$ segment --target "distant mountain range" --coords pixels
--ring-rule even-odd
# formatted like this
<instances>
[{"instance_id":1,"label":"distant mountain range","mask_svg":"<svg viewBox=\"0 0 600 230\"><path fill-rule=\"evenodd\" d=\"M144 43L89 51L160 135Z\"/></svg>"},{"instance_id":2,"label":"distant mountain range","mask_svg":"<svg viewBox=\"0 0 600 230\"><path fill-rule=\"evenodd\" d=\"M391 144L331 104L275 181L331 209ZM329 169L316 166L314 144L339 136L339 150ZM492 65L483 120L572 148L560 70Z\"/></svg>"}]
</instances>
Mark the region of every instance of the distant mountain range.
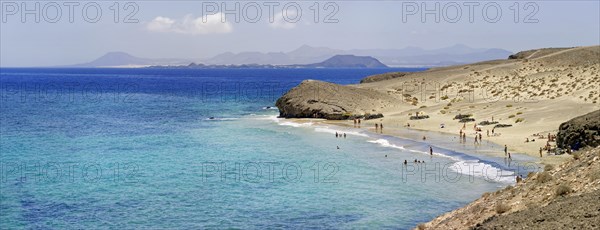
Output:
<instances>
[{"instance_id":1,"label":"distant mountain range","mask_svg":"<svg viewBox=\"0 0 600 230\"><path fill-rule=\"evenodd\" d=\"M86 63L64 66L63 67L97 68L126 67L135 68L140 67L144 67L156 65L186 65L190 63L190 60L180 59L170 59L166 58L156 59L144 58L136 57L124 52L110 52L90 62Z\"/></svg>"},{"instance_id":2,"label":"distant mountain range","mask_svg":"<svg viewBox=\"0 0 600 230\"><path fill-rule=\"evenodd\" d=\"M170 66L151 66L151 68L157 68L198 69L221 68L387 68L389 67L374 58L369 56L341 55L336 55L322 62L310 64L279 65L263 64L250 64L228 65L218 65L214 64L210 65L192 63L188 65Z\"/></svg>"},{"instance_id":3,"label":"distant mountain range","mask_svg":"<svg viewBox=\"0 0 600 230\"><path fill-rule=\"evenodd\" d=\"M460 44L453 46L437 49L428 50L417 47L408 47L401 49L363 49L345 50L333 49L325 47L315 47L304 45L290 52L273 52L265 53L259 52L223 53L207 59L192 60L182 59L152 59L136 57L123 52L111 52L93 61L86 63L68 66L66 67L130 67L187 65L193 62L208 65L304 65L323 62L328 59L337 55L350 55L371 57L388 66L399 67L425 67L444 66L477 62L482 61L500 59L505 59L513 53L507 50L499 49L472 48L465 45Z\"/></svg>"},{"instance_id":4,"label":"distant mountain range","mask_svg":"<svg viewBox=\"0 0 600 230\"><path fill-rule=\"evenodd\" d=\"M369 56L373 57L385 64L389 66L444 66L470 63L489 60L501 59L505 59L513 53L507 50L499 49L472 48L465 45L460 44L439 49L428 50L416 47L408 47L401 49L365 49L343 50L333 49L325 47L313 47L305 45L295 50L286 53L280 52L274 53L248 52L244 52L236 54L230 52L218 55L212 58L202 60L202 63L210 64L231 65L254 64L288 65L297 64L307 64L320 62L335 55L346 55Z\"/></svg>"}]
</instances>

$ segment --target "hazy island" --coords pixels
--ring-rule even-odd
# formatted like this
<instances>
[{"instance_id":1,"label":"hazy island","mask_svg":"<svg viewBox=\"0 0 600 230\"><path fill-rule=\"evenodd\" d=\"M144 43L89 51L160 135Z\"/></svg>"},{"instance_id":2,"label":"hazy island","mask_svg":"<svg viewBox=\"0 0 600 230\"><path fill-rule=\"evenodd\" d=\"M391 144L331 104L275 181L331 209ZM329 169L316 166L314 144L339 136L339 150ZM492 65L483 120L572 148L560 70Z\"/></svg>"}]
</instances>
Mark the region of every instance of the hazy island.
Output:
<instances>
[{"instance_id":1,"label":"hazy island","mask_svg":"<svg viewBox=\"0 0 600 230\"><path fill-rule=\"evenodd\" d=\"M270 68L268 69L277 68L389 68L387 66L375 58L368 56L342 55L336 55L319 63L307 64L280 65L264 64L252 64L230 65L209 65L192 63L188 65L170 66L151 66L148 68L175 68L179 69L183 68L188 69L235 68Z\"/></svg>"}]
</instances>

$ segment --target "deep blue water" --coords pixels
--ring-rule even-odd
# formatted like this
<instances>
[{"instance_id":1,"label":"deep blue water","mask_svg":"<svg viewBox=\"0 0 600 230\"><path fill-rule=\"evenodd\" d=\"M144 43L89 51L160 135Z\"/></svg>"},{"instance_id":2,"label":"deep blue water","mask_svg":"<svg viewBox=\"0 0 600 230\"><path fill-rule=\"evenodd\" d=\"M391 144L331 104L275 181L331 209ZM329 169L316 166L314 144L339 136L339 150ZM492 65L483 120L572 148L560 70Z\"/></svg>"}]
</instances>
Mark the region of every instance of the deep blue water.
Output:
<instances>
[{"instance_id":1,"label":"deep blue water","mask_svg":"<svg viewBox=\"0 0 600 230\"><path fill-rule=\"evenodd\" d=\"M441 166L475 163L497 169L512 170L498 159L472 155L469 149L438 148L443 155L431 157L426 154L428 145L414 141L366 133L360 130L295 123L276 118L278 111L272 108L277 98L304 79L315 79L344 84L352 84L369 75L393 71L416 71L420 69L218 69L196 70L158 69L0 69L0 165L0 228L292 228L383 228L406 229L467 203L487 191L494 191L508 183L455 173L449 176L440 171L455 172ZM420 165L404 169L401 162L406 159L427 160L439 177L422 175ZM349 133L346 139L332 137L336 131ZM444 145L447 137L431 135L432 139Z\"/></svg>"}]
</instances>

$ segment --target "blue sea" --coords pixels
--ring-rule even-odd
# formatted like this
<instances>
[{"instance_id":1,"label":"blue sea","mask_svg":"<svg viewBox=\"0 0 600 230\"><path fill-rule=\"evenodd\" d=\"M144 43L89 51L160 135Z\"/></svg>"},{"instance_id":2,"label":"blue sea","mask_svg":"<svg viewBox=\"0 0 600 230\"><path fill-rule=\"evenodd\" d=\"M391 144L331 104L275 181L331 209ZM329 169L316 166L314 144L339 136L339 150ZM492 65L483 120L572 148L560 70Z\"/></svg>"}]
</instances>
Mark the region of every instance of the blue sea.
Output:
<instances>
[{"instance_id":1,"label":"blue sea","mask_svg":"<svg viewBox=\"0 0 600 230\"><path fill-rule=\"evenodd\" d=\"M353 85L368 75L393 71L419 71L423 69L78 69L0 69L0 229L193 229L218 228L264 229L283 228L335 229L408 229L446 212L460 207L479 197L485 192L495 191L513 183L514 175L536 170L528 158L516 154L512 162L485 153L503 150L489 143L479 148L460 144L451 136L429 132L427 142L418 139L423 133L408 129L404 138L370 133L358 128L339 127L311 122L297 122L277 118L278 110L274 107L276 99L306 78ZM428 149L432 144L437 153L430 157ZM348 134L346 138L335 138L335 132Z\"/></svg>"}]
</instances>

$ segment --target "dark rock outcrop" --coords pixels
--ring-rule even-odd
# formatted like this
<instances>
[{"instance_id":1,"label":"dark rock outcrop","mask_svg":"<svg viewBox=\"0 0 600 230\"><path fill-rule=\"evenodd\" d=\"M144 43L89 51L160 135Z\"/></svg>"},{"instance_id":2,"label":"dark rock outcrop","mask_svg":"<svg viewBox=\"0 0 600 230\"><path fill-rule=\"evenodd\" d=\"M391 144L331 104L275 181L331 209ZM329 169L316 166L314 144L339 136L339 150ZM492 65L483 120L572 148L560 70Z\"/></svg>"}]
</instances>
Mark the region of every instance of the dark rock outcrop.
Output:
<instances>
[{"instance_id":1,"label":"dark rock outcrop","mask_svg":"<svg viewBox=\"0 0 600 230\"><path fill-rule=\"evenodd\" d=\"M473 116L472 114L460 114L456 115L453 119L457 119L461 120L465 118L469 118Z\"/></svg>"},{"instance_id":2,"label":"dark rock outcrop","mask_svg":"<svg viewBox=\"0 0 600 230\"><path fill-rule=\"evenodd\" d=\"M368 114L379 114L381 109L393 104L397 103L396 99L384 93L375 90L358 88L350 86L339 85L322 81L310 80L306 80L289 91L276 101L276 105L280 112L280 117L289 118L322 118L332 120L341 120L362 117Z\"/></svg>"},{"instance_id":3,"label":"dark rock outcrop","mask_svg":"<svg viewBox=\"0 0 600 230\"><path fill-rule=\"evenodd\" d=\"M410 72L393 72L391 73L387 73L374 75L366 77L362 79L361 78L360 84L375 82L386 80L403 77L408 75L412 73Z\"/></svg>"},{"instance_id":4,"label":"dark rock outcrop","mask_svg":"<svg viewBox=\"0 0 600 230\"><path fill-rule=\"evenodd\" d=\"M417 120L428 119L429 117L429 115L420 115L416 116L410 116L409 119L412 120Z\"/></svg>"},{"instance_id":5,"label":"dark rock outcrop","mask_svg":"<svg viewBox=\"0 0 600 230\"><path fill-rule=\"evenodd\" d=\"M476 120L473 118L463 118L458 121L462 123L470 122L474 122Z\"/></svg>"},{"instance_id":6,"label":"dark rock outcrop","mask_svg":"<svg viewBox=\"0 0 600 230\"><path fill-rule=\"evenodd\" d=\"M570 148L576 150L580 148L588 146L595 147L600 145L600 110L599 110L574 118L564 123L559 126L559 131L557 135L557 146L564 149Z\"/></svg>"},{"instance_id":7,"label":"dark rock outcrop","mask_svg":"<svg viewBox=\"0 0 600 230\"><path fill-rule=\"evenodd\" d=\"M384 114L379 113L377 114L366 114L364 117L365 120L369 120L381 118L385 117L382 115Z\"/></svg>"},{"instance_id":8,"label":"dark rock outcrop","mask_svg":"<svg viewBox=\"0 0 600 230\"><path fill-rule=\"evenodd\" d=\"M486 120L486 121L479 122L479 125L483 126L492 125L498 124L500 122L495 121L491 122Z\"/></svg>"}]
</instances>

